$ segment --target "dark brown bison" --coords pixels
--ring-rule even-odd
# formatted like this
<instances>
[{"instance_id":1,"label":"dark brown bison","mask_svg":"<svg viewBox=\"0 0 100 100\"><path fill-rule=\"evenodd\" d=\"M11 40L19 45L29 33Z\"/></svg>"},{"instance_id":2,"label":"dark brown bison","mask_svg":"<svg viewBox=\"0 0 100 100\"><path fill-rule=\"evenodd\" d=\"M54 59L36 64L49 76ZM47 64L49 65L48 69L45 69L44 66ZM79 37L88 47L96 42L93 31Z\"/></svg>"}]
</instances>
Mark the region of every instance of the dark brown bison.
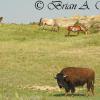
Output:
<instances>
[{"instance_id":1,"label":"dark brown bison","mask_svg":"<svg viewBox=\"0 0 100 100\"><path fill-rule=\"evenodd\" d=\"M88 93L91 89L91 91L94 96L94 85L95 77L95 73L92 69L86 68L81 68L73 67L70 67L62 69L60 73L57 74L55 78L57 79L57 80L58 85L61 89L62 87L66 89L65 90L66 94L71 91L71 93L74 93L75 91L75 87L80 86L84 86L82 85L87 84L87 91Z\"/></svg>"}]
</instances>

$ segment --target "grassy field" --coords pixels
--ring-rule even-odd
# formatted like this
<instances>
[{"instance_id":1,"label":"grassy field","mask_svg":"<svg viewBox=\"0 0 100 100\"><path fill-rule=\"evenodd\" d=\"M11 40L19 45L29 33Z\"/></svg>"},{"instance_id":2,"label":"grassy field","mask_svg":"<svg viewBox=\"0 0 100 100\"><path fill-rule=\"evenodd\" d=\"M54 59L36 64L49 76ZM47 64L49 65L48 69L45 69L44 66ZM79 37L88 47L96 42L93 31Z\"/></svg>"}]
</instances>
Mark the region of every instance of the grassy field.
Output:
<instances>
[{"instance_id":1,"label":"grassy field","mask_svg":"<svg viewBox=\"0 0 100 100\"><path fill-rule=\"evenodd\" d=\"M63 37L66 31L64 29L59 32L44 31L39 28L38 26L34 25L21 25L7 24L3 24L1 25L0 26L0 100L99 100L100 98L100 32L98 33L91 33L87 36L83 35L85 34L81 34L78 36ZM57 72L58 72L63 68L69 66L82 67L86 67L94 69L96 73L95 94L95 96L90 96L88 97L84 95L86 93L86 89L79 90L74 96L64 96L64 90L59 91L37 90L33 90L32 88L28 88L35 85L40 86L47 86L56 87L57 85L56 81L54 78Z\"/></svg>"}]
</instances>

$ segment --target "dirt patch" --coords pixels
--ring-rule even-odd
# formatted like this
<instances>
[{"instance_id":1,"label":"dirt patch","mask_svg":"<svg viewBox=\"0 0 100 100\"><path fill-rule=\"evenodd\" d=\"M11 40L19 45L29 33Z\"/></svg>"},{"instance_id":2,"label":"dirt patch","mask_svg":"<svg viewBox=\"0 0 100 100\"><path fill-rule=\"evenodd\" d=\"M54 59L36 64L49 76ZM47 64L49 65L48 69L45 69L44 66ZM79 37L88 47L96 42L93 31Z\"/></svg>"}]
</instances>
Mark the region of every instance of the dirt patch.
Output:
<instances>
[{"instance_id":1,"label":"dirt patch","mask_svg":"<svg viewBox=\"0 0 100 100\"><path fill-rule=\"evenodd\" d=\"M24 89L39 90L42 91L61 91L61 90L58 86L54 87L45 85L46 86L40 86L36 85L32 86L28 85L29 86L25 86ZM80 91L86 89L84 88L76 88L76 92L75 90L76 93Z\"/></svg>"},{"instance_id":2,"label":"dirt patch","mask_svg":"<svg viewBox=\"0 0 100 100\"><path fill-rule=\"evenodd\" d=\"M46 91L60 91L59 87L55 87L47 86L41 86L35 85L33 86L27 86L23 88L26 89L37 90Z\"/></svg>"}]
</instances>

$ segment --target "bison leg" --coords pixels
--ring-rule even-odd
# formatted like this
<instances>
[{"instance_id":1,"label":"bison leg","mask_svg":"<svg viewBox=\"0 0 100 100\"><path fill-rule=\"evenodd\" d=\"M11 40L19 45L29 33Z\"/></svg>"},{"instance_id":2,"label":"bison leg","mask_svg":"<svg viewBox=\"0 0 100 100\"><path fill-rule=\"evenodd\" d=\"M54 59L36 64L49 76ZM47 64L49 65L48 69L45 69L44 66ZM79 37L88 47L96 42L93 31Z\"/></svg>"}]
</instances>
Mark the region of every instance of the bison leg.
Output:
<instances>
[{"instance_id":1,"label":"bison leg","mask_svg":"<svg viewBox=\"0 0 100 100\"><path fill-rule=\"evenodd\" d=\"M91 82L93 81L87 83L88 94L88 96L91 89L92 95L94 95L94 84Z\"/></svg>"},{"instance_id":2,"label":"bison leg","mask_svg":"<svg viewBox=\"0 0 100 100\"><path fill-rule=\"evenodd\" d=\"M87 96L89 96L89 94L91 87L91 82L87 82Z\"/></svg>"},{"instance_id":3,"label":"bison leg","mask_svg":"<svg viewBox=\"0 0 100 100\"><path fill-rule=\"evenodd\" d=\"M74 86L71 90L72 95L74 92L75 94L75 88Z\"/></svg>"},{"instance_id":4,"label":"bison leg","mask_svg":"<svg viewBox=\"0 0 100 100\"><path fill-rule=\"evenodd\" d=\"M71 91L72 95L72 97L75 92L75 87L72 83L71 87Z\"/></svg>"},{"instance_id":5,"label":"bison leg","mask_svg":"<svg viewBox=\"0 0 100 100\"><path fill-rule=\"evenodd\" d=\"M65 89L65 96L67 96L67 95L70 90L71 89Z\"/></svg>"},{"instance_id":6,"label":"bison leg","mask_svg":"<svg viewBox=\"0 0 100 100\"><path fill-rule=\"evenodd\" d=\"M91 90L93 96L94 94L94 85L95 84L91 83Z\"/></svg>"}]
</instances>

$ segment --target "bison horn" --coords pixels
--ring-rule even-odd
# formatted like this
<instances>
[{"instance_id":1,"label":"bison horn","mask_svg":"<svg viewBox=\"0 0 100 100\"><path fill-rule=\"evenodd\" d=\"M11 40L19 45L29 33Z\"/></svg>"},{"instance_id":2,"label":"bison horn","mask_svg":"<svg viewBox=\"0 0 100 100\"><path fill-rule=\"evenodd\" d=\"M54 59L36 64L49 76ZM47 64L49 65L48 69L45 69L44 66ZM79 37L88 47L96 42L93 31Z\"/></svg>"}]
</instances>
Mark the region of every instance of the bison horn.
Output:
<instances>
[{"instance_id":1,"label":"bison horn","mask_svg":"<svg viewBox=\"0 0 100 100\"><path fill-rule=\"evenodd\" d=\"M67 75L62 76L65 78L69 76Z\"/></svg>"}]
</instances>

